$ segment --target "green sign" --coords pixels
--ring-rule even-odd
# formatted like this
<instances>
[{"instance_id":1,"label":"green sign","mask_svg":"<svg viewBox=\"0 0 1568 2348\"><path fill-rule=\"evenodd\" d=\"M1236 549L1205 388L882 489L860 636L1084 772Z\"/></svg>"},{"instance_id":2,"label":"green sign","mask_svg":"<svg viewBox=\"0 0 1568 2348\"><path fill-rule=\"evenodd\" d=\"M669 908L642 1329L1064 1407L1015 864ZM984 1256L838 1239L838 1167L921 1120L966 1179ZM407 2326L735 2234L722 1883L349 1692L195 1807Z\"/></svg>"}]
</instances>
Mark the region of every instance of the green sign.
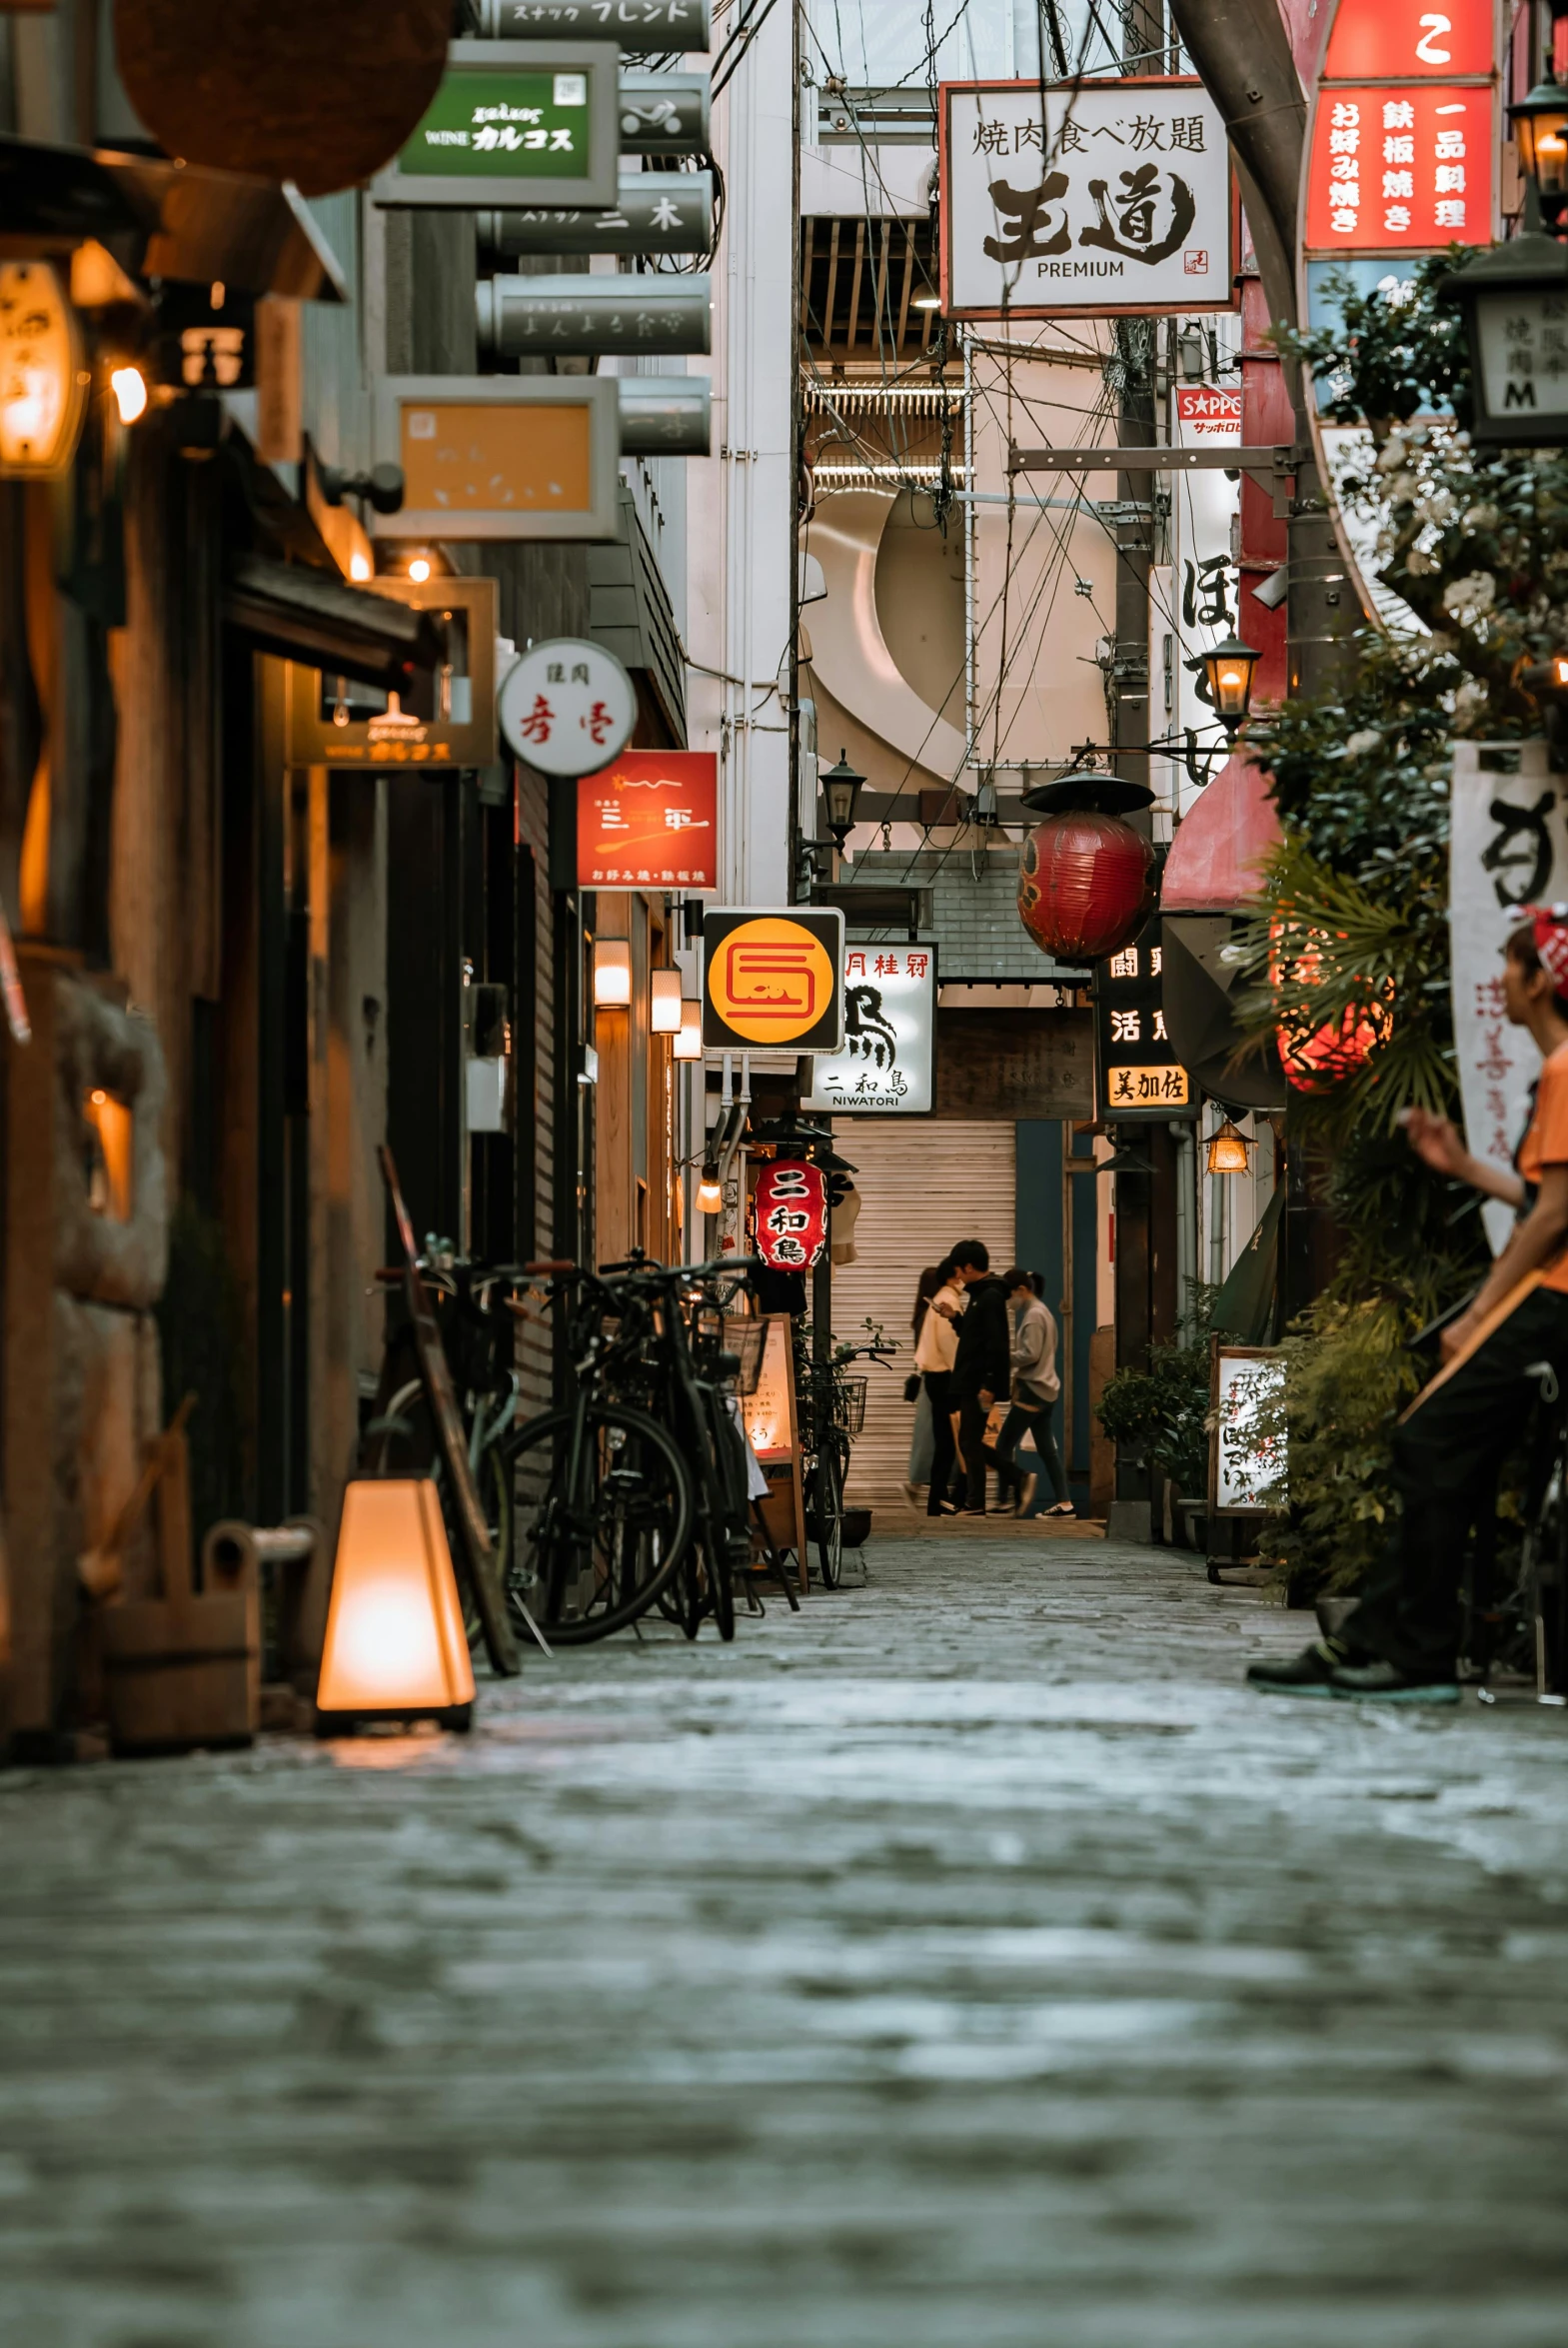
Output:
<instances>
[{"instance_id":1,"label":"green sign","mask_svg":"<svg viewBox=\"0 0 1568 2348\"><path fill-rule=\"evenodd\" d=\"M510 71L479 72L466 70L446 75L430 109L401 153L401 169L404 175L493 178L502 175L528 182L581 177L586 172L589 143L589 78L586 72Z\"/></svg>"},{"instance_id":2,"label":"green sign","mask_svg":"<svg viewBox=\"0 0 1568 2348\"><path fill-rule=\"evenodd\" d=\"M449 46L447 69L431 106L397 157L372 183L373 200L384 207L501 208L543 200L553 207L613 211L619 197L618 79L620 50L610 42L586 39L576 42L458 40Z\"/></svg>"}]
</instances>

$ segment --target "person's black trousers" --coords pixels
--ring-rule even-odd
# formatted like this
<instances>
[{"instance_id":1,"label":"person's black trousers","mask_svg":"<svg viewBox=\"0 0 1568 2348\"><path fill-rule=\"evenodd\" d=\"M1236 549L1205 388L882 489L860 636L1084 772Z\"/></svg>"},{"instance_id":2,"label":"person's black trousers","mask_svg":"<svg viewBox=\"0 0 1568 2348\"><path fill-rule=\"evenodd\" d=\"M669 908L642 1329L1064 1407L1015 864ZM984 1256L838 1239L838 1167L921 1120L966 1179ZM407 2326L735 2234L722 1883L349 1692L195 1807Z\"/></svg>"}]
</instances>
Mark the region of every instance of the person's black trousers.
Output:
<instances>
[{"instance_id":1,"label":"person's black trousers","mask_svg":"<svg viewBox=\"0 0 1568 2348\"><path fill-rule=\"evenodd\" d=\"M1370 1576L1360 1604L1345 1625L1348 1640L1409 1672L1451 1677L1456 1664L1466 1543L1481 1510L1492 1505L1497 1470L1521 1438L1539 1389L1523 1372L1533 1363L1547 1361L1568 1378L1568 1295L1542 1288L1530 1294L1462 1367L1395 1432L1393 1479L1403 1507L1382 1565Z\"/></svg>"},{"instance_id":2,"label":"person's black trousers","mask_svg":"<svg viewBox=\"0 0 1568 2348\"><path fill-rule=\"evenodd\" d=\"M1051 1484L1055 1501L1059 1504L1069 1496L1052 1429L1053 1404L1037 1409L1026 1409L1014 1403L1010 1408L995 1445L995 1462L1000 1492L1016 1494L1021 1487L1021 1473L1014 1454L1025 1435L1031 1436L1042 1468Z\"/></svg>"},{"instance_id":3,"label":"person's black trousers","mask_svg":"<svg viewBox=\"0 0 1568 2348\"><path fill-rule=\"evenodd\" d=\"M959 1414L958 1439L964 1462L966 1489L966 1504L969 1510L983 1513L985 1508L987 1454L984 1441L989 1406L981 1403L976 1392L961 1392L955 1398Z\"/></svg>"},{"instance_id":4,"label":"person's black trousers","mask_svg":"<svg viewBox=\"0 0 1568 2348\"><path fill-rule=\"evenodd\" d=\"M942 1501L948 1498L955 1461L955 1452L950 1416L952 1408L950 1371L923 1372L925 1388L930 1404L933 1444L926 1513L933 1515L940 1514Z\"/></svg>"}]
</instances>

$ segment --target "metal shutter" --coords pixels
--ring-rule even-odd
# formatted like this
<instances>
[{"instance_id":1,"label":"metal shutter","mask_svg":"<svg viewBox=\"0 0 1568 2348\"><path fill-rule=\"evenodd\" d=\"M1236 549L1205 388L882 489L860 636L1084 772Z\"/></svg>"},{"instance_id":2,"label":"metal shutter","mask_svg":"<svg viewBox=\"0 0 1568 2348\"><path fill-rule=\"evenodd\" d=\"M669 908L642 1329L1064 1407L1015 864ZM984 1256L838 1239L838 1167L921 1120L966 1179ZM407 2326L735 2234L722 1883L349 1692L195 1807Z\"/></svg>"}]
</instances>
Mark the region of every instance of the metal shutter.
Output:
<instances>
[{"instance_id":1,"label":"metal shutter","mask_svg":"<svg viewBox=\"0 0 1568 2348\"><path fill-rule=\"evenodd\" d=\"M861 1205L854 1232L857 1260L833 1270L833 1331L840 1341L861 1342L867 1315L900 1350L891 1365L864 1364L869 1378L864 1430L853 1446L847 1488L849 1496L867 1502L894 1494L905 1478L914 1409L902 1400L902 1382L912 1366L911 1311L919 1272L962 1238L977 1236L986 1243L993 1269L1001 1273L1012 1261L1015 1231L1015 1125L1011 1122L840 1120L834 1125L835 1148L854 1167Z\"/></svg>"}]
</instances>

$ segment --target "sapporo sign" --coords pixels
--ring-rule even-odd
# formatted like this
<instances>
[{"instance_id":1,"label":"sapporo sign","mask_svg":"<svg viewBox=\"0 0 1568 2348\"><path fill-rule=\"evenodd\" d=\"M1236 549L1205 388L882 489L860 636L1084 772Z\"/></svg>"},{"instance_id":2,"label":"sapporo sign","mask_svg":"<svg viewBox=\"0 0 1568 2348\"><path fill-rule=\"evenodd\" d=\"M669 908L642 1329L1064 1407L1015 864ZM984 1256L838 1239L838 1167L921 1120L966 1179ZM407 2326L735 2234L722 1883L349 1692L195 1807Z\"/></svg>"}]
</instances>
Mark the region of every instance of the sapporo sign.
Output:
<instances>
[{"instance_id":1,"label":"sapporo sign","mask_svg":"<svg viewBox=\"0 0 1568 2348\"><path fill-rule=\"evenodd\" d=\"M710 909L704 920L704 1044L706 1049L836 1053L843 1043L843 916L840 909Z\"/></svg>"},{"instance_id":2,"label":"sapporo sign","mask_svg":"<svg viewBox=\"0 0 1568 2348\"><path fill-rule=\"evenodd\" d=\"M532 190L546 191L559 205L609 209L617 203L619 176L617 105L619 50L609 42L459 41L449 48L448 67L432 104L397 157L372 183L373 200L386 207L505 206Z\"/></svg>"},{"instance_id":3,"label":"sapporo sign","mask_svg":"<svg viewBox=\"0 0 1568 2348\"><path fill-rule=\"evenodd\" d=\"M943 313L963 319L1209 311L1233 308L1238 214L1223 120L1198 80L1175 77L1047 86L1022 81L943 84L939 93L941 294Z\"/></svg>"},{"instance_id":4,"label":"sapporo sign","mask_svg":"<svg viewBox=\"0 0 1568 2348\"><path fill-rule=\"evenodd\" d=\"M1095 966L1093 996L1096 1030L1096 1117L1112 1123L1198 1115L1196 1091L1169 1041L1163 1007L1162 950L1158 920L1150 923L1134 944Z\"/></svg>"},{"instance_id":5,"label":"sapporo sign","mask_svg":"<svg viewBox=\"0 0 1568 2348\"><path fill-rule=\"evenodd\" d=\"M840 1053L813 1058L811 1091L802 1104L803 1108L861 1114L925 1114L931 1110L935 993L935 952L931 947L849 945L844 958L844 1044Z\"/></svg>"}]
</instances>

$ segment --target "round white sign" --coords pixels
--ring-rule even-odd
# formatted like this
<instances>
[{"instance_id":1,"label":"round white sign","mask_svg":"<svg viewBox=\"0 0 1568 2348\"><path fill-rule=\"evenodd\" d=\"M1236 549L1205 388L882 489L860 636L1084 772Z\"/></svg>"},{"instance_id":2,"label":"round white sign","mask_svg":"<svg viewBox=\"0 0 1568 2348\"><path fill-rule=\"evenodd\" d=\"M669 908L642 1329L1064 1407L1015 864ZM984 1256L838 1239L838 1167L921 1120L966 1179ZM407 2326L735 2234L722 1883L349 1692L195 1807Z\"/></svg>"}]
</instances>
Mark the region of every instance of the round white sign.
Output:
<instances>
[{"instance_id":1,"label":"round white sign","mask_svg":"<svg viewBox=\"0 0 1568 2348\"><path fill-rule=\"evenodd\" d=\"M502 734L516 755L537 769L554 776L575 777L597 773L618 756L631 737L637 718L636 694L630 676L616 656L596 643L561 638L537 643L520 657L499 688L496 713Z\"/></svg>"}]
</instances>

